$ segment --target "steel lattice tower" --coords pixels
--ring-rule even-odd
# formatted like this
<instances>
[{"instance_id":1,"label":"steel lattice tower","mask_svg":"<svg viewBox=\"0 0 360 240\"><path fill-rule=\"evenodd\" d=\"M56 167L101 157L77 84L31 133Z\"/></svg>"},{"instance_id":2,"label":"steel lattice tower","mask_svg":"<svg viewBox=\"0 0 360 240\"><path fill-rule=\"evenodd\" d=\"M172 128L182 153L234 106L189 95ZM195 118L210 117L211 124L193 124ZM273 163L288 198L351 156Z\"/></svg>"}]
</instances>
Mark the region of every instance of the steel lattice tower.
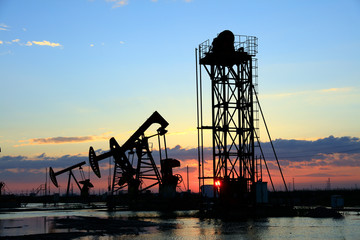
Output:
<instances>
[{"instance_id":1,"label":"steel lattice tower","mask_svg":"<svg viewBox=\"0 0 360 240\"><path fill-rule=\"evenodd\" d=\"M240 198L253 190L256 179L255 141L258 117L257 110L254 106L254 95L257 73L257 61L254 57L257 52L257 38L250 36L235 36L229 31L224 31L215 38L210 47L209 40L199 45L197 76L198 129L199 138L199 168L200 190L206 179L212 179L214 184L220 189L220 196L225 198L234 197ZM202 69L206 70L211 82L211 126L204 126L203 119L203 89ZM204 154L204 130L208 129L212 130L212 176L205 176L206 160Z\"/></svg>"}]
</instances>

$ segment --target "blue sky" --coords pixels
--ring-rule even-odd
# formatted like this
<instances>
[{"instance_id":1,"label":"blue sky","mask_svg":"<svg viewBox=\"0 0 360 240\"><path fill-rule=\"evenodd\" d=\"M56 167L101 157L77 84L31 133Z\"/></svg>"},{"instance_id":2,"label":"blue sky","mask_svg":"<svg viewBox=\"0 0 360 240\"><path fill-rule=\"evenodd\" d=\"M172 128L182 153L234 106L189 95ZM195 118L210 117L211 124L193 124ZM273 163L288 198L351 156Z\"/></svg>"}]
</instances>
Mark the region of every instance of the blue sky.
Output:
<instances>
[{"instance_id":1,"label":"blue sky","mask_svg":"<svg viewBox=\"0 0 360 240\"><path fill-rule=\"evenodd\" d=\"M183 149L196 147L195 63L194 50L202 41L214 38L219 32L228 29L239 35L251 35L259 38L259 96L273 139L292 139L313 141L333 135L339 138L346 136L359 138L360 98L360 2L355 0L339 1L286 1L152 0L104 0L52 1L0 0L0 123L0 156L21 156L29 158L43 154L53 157L86 155L90 144L97 148L108 149L108 139L114 135L121 144L156 109L169 123L168 145L173 148L179 144ZM64 141L54 142L55 137Z\"/></svg>"}]
</instances>

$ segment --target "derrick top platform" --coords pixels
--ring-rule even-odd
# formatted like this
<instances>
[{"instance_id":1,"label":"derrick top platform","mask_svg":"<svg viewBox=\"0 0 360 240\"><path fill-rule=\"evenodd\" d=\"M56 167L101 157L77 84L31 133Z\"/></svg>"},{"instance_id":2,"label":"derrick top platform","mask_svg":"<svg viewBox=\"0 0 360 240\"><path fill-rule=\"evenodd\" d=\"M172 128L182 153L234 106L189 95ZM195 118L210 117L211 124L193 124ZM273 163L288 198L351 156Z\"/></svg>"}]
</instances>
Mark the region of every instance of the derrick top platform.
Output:
<instances>
[{"instance_id":1,"label":"derrick top platform","mask_svg":"<svg viewBox=\"0 0 360 240\"><path fill-rule=\"evenodd\" d=\"M257 54L258 40L256 37L252 36L238 35L234 35L230 30L226 30L218 34L217 38L214 38L211 45L209 40L205 41L199 45L200 64L207 65L224 65L229 66L236 65L240 64L249 60Z\"/></svg>"}]
</instances>

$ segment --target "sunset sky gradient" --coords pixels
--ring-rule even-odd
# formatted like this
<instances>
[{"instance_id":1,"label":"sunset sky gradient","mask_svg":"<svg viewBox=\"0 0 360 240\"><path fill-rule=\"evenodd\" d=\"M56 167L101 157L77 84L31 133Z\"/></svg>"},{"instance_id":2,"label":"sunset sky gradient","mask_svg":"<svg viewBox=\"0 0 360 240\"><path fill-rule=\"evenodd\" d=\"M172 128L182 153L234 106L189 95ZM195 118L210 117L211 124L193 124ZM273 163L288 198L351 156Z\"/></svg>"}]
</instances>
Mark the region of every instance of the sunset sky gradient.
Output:
<instances>
[{"instance_id":1,"label":"sunset sky gradient","mask_svg":"<svg viewBox=\"0 0 360 240\"><path fill-rule=\"evenodd\" d=\"M294 181L297 188L324 188L330 178L332 187L356 188L360 182L360 27L360 2L356 0L280 1L257 0L253 1L225 0L86 0L70 1L58 0L0 0L0 177L13 192L26 191L36 188L45 181L45 169L51 166L58 170L88 159L87 155L90 145L100 152L109 150L108 140L114 136L121 145L156 110L169 122L167 138L170 157L181 160L182 168L173 170L182 174L186 180L185 167L189 166L192 190L198 192L195 69L195 48L203 41L214 38L219 32L228 29L237 34L259 37L259 97L287 183ZM105 190L107 183L107 162L102 164L104 177L100 179L90 172L96 191ZM276 169L274 158L270 155L268 161L277 185L281 182ZM265 148L270 152L270 146L264 128L260 125L260 135ZM61 190L65 189L67 176L59 176ZM210 147L208 155L211 160Z\"/></svg>"}]
</instances>

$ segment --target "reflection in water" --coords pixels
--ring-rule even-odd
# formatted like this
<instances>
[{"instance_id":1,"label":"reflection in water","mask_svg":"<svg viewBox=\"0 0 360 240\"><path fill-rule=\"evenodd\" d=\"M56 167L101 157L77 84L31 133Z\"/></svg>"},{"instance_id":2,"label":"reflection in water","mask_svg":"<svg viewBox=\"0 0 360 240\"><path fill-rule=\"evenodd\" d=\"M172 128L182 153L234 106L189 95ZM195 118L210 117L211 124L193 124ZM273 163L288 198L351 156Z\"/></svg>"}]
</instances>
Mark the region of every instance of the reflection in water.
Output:
<instances>
[{"instance_id":1,"label":"reflection in water","mask_svg":"<svg viewBox=\"0 0 360 240\"><path fill-rule=\"evenodd\" d=\"M11 219L5 220L1 219L0 222L0 236L12 236L29 234L48 233L50 228L47 219L47 217L37 217L35 218L27 218Z\"/></svg>"},{"instance_id":2,"label":"reflection in water","mask_svg":"<svg viewBox=\"0 0 360 240\"><path fill-rule=\"evenodd\" d=\"M229 238L232 239L261 239L261 232L267 228L265 224L262 229L256 229L256 224L253 220L241 221L224 221L217 219L207 219L199 222L199 226L200 231L197 236L205 236L210 237L209 239ZM260 222L267 220L256 220Z\"/></svg>"},{"instance_id":3,"label":"reflection in water","mask_svg":"<svg viewBox=\"0 0 360 240\"><path fill-rule=\"evenodd\" d=\"M329 218L319 219L302 217L284 218L267 218L242 221L225 221L218 219L201 219L195 216L195 212L179 212L175 215L170 215L157 212L135 212L127 211L110 213L105 211L78 210L80 211L55 212L47 211L49 212L16 213L15 216L11 214L0 214L0 236L16 236L32 234L38 234L88 232L68 225L64 228L60 228L58 223L67 218L74 220L75 216L87 223L90 218L96 222L96 218L102 218L98 222L102 222L107 219L114 219L119 222L110 222L116 226L114 228L101 233L95 230L88 230L89 236L82 236L76 239L87 240L93 240L97 239L101 240L124 239L132 238L130 239L249 239L253 240L268 239L359 239L360 233L360 216L355 213L348 214L342 219L333 219ZM140 225L129 224L132 226L131 231L125 232L123 222L132 221Z\"/></svg>"}]
</instances>

